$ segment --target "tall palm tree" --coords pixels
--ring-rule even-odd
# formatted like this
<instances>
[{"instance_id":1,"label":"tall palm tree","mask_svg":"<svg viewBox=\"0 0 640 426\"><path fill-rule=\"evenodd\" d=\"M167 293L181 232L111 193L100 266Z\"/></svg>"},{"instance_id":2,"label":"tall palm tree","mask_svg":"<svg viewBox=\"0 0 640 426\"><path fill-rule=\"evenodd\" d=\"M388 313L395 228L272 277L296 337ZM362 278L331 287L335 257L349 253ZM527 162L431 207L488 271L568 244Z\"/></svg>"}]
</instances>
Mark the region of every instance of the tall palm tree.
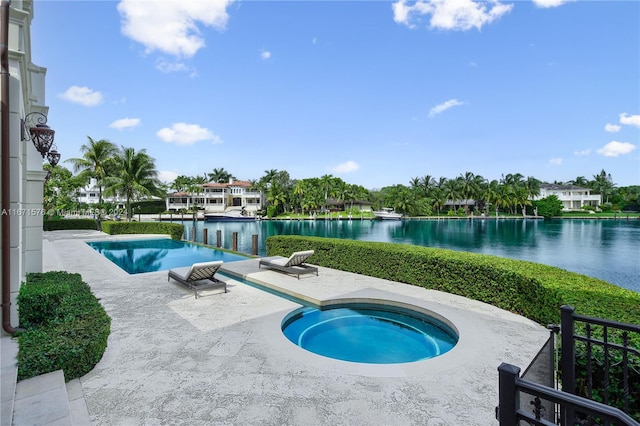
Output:
<instances>
[{"instance_id":1,"label":"tall palm tree","mask_svg":"<svg viewBox=\"0 0 640 426\"><path fill-rule=\"evenodd\" d=\"M122 147L122 151L118 153L115 158L115 172L113 176L108 176L105 180L106 187L105 192L108 196L117 194L125 198L125 206L128 220L132 218L131 211L131 200L139 196L149 196L158 194L159 182L155 165L155 160L147 154L145 149L136 152L134 148L128 148Z\"/></svg>"},{"instance_id":2,"label":"tall palm tree","mask_svg":"<svg viewBox=\"0 0 640 426\"><path fill-rule=\"evenodd\" d=\"M191 178L184 175L178 175L170 185L170 189L172 189L176 191L177 192L182 192L186 191L191 181Z\"/></svg>"},{"instance_id":3,"label":"tall palm tree","mask_svg":"<svg viewBox=\"0 0 640 426\"><path fill-rule=\"evenodd\" d=\"M459 190L461 194L465 201L465 212L468 208L468 200L473 199L476 193L477 193L475 177L475 174L467 171L465 174L461 174L458 179L459 183Z\"/></svg>"},{"instance_id":4,"label":"tall palm tree","mask_svg":"<svg viewBox=\"0 0 640 426\"><path fill-rule=\"evenodd\" d=\"M324 193L324 206L326 210L327 204L327 199L333 195L334 187L334 179L333 175L329 174L328 175L324 175L320 177L320 181L321 187Z\"/></svg>"},{"instance_id":5,"label":"tall palm tree","mask_svg":"<svg viewBox=\"0 0 640 426\"><path fill-rule=\"evenodd\" d=\"M607 174L604 169L598 174L593 176L594 178L590 185L591 189L605 197L605 202L608 203L609 201L609 196L615 186L612 179L611 174Z\"/></svg>"},{"instance_id":6,"label":"tall palm tree","mask_svg":"<svg viewBox=\"0 0 640 426\"><path fill-rule=\"evenodd\" d=\"M436 187L437 183L435 179L435 178L430 175L426 175L421 178L421 184L423 188L424 194L425 196L429 196L432 190Z\"/></svg>"},{"instance_id":7,"label":"tall palm tree","mask_svg":"<svg viewBox=\"0 0 640 426\"><path fill-rule=\"evenodd\" d=\"M232 179L236 179L234 176L223 168L214 168L211 173L207 173L207 177L210 181L218 183L224 183L228 182Z\"/></svg>"},{"instance_id":8,"label":"tall palm tree","mask_svg":"<svg viewBox=\"0 0 640 426\"><path fill-rule=\"evenodd\" d=\"M459 179L452 179L448 180L444 183L442 190L443 189L445 197L453 203L453 209L456 210L457 204L461 197L461 193L459 187Z\"/></svg>"},{"instance_id":9,"label":"tall palm tree","mask_svg":"<svg viewBox=\"0 0 640 426\"><path fill-rule=\"evenodd\" d=\"M568 183L573 185L578 186L584 187L588 186L589 181L583 176L577 176L576 179L568 181Z\"/></svg>"},{"instance_id":10,"label":"tall palm tree","mask_svg":"<svg viewBox=\"0 0 640 426\"><path fill-rule=\"evenodd\" d=\"M99 197L98 201L101 206L103 199L103 193L104 181L110 172L110 167L113 163L114 158L118 152L118 148L114 144L107 140L102 139L97 141L88 136L88 144L83 144L80 148L81 153L83 154L82 158L71 158L64 161L73 164L75 174L79 173L87 182L92 178L96 179Z\"/></svg>"}]
</instances>

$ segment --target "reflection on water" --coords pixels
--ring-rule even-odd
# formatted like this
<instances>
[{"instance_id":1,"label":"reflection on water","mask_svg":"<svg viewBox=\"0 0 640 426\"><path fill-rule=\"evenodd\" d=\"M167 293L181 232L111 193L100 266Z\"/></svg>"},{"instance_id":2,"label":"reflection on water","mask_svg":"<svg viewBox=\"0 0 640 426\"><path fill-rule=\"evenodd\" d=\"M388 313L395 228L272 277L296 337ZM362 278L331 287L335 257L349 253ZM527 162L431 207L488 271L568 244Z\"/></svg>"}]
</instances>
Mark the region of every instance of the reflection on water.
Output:
<instances>
[{"instance_id":1,"label":"reflection on water","mask_svg":"<svg viewBox=\"0 0 640 426\"><path fill-rule=\"evenodd\" d=\"M130 274L136 274L189 266L194 263L221 260L227 262L247 259L242 256L176 240L159 238L161 239L87 242L87 244Z\"/></svg>"},{"instance_id":2,"label":"reflection on water","mask_svg":"<svg viewBox=\"0 0 640 426\"><path fill-rule=\"evenodd\" d=\"M392 221L352 220L317 221L303 220L211 223L186 221L182 222L185 226L185 238L190 239L195 225L196 241L202 241L204 226L208 229L209 244L216 245L216 231L221 230L223 248L231 248L232 232L238 232L238 251L251 253L252 235L258 235L259 255L265 256L265 239L272 235L299 235L400 243L487 254L547 264L594 277L640 292L640 221L586 220L514 220L474 219L470 220L414 220Z\"/></svg>"}]
</instances>

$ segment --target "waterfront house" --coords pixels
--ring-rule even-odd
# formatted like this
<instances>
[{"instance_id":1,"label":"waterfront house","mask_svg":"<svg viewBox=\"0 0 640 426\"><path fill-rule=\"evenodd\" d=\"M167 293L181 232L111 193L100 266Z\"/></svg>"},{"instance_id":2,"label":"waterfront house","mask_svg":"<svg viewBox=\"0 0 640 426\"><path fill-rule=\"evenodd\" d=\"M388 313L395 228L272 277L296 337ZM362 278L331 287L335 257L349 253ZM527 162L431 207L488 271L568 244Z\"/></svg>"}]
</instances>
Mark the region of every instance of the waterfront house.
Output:
<instances>
[{"instance_id":1,"label":"waterfront house","mask_svg":"<svg viewBox=\"0 0 640 426\"><path fill-rule=\"evenodd\" d=\"M591 194L591 189L573 185L553 184L540 184L540 194L534 199L537 200L554 195L562 202L563 210L567 211L574 210L580 210L585 206L590 206L596 208L602 203L600 194Z\"/></svg>"},{"instance_id":2,"label":"waterfront house","mask_svg":"<svg viewBox=\"0 0 640 426\"><path fill-rule=\"evenodd\" d=\"M230 179L230 181L225 183L212 182L202 185L195 193L179 192L167 195L166 206L167 211L179 211L182 209L190 209L194 208L208 212L223 212L229 208L238 208L243 207L249 215L255 215L262 207L263 194L259 191L253 189L250 182Z\"/></svg>"},{"instance_id":3,"label":"waterfront house","mask_svg":"<svg viewBox=\"0 0 640 426\"><path fill-rule=\"evenodd\" d=\"M91 178L89 184L79 190L77 196L77 202L86 204L90 206L99 202L99 188L97 184L97 180L95 178ZM118 208L124 208L125 200L123 197L117 196L105 196L103 187L103 202L115 204Z\"/></svg>"}]
</instances>

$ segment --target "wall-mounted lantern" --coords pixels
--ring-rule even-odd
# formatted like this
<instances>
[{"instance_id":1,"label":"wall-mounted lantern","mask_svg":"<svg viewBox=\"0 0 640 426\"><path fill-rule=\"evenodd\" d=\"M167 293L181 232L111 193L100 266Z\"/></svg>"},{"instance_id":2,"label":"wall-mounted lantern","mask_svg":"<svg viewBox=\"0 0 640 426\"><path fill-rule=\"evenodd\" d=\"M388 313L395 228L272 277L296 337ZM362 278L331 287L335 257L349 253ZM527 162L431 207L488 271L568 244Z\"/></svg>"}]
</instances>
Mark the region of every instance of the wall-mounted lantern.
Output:
<instances>
[{"instance_id":1,"label":"wall-mounted lantern","mask_svg":"<svg viewBox=\"0 0 640 426\"><path fill-rule=\"evenodd\" d=\"M44 160L53 145L55 131L47 125L47 118L42 112L33 112L26 115L23 121L22 132L22 140L31 140L36 148L41 154ZM57 156L57 160L59 160L59 153Z\"/></svg>"}]
</instances>

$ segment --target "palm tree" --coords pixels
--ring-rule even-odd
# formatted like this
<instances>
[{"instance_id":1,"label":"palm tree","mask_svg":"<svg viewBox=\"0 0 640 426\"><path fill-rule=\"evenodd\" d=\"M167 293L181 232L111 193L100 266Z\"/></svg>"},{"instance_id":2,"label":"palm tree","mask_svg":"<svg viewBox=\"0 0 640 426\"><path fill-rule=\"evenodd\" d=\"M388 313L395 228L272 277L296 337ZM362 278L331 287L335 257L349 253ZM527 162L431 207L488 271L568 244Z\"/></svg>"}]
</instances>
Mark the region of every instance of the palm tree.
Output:
<instances>
[{"instance_id":1,"label":"palm tree","mask_svg":"<svg viewBox=\"0 0 640 426\"><path fill-rule=\"evenodd\" d=\"M329 174L328 175L324 175L320 177L320 182L321 188L324 193L324 206L326 210L327 204L327 199L333 195L334 185L334 179L333 175Z\"/></svg>"},{"instance_id":2,"label":"palm tree","mask_svg":"<svg viewBox=\"0 0 640 426\"><path fill-rule=\"evenodd\" d=\"M432 190L436 187L437 183L435 179L430 175L426 175L421 178L421 184L423 188L424 194L425 196L429 196Z\"/></svg>"},{"instance_id":3,"label":"palm tree","mask_svg":"<svg viewBox=\"0 0 640 426\"><path fill-rule=\"evenodd\" d=\"M103 139L96 141L87 135L89 143L81 145L80 150L83 155L82 158L71 158L64 161L73 164L75 173L80 172L79 175L83 177L87 182L92 178L96 179L99 197L98 199L99 205L102 205L104 181L110 172L110 167L113 163L113 160L119 149L114 144L107 140Z\"/></svg>"},{"instance_id":4,"label":"palm tree","mask_svg":"<svg viewBox=\"0 0 640 426\"><path fill-rule=\"evenodd\" d=\"M577 179L571 180L567 183L577 186L585 187L588 186L589 181L583 176L579 176L575 178Z\"/></svg>"},{"instance_id":5,"label":"palm tree","mask_svg":"<svg viewBox=\"0 0 640 426\"><path fill-rule=\"evenodd\" d=\"M122 151L114 158L115 168L115 172L113 176L108 176L105 180L106 187L105 192L108 196L117 194L125 198L125 206L127 213L127 219L131 220L131 200L139 196L149 196L158 194L159 182L157 176L157 172L155 168L155 160L147 154L145 149L136 152L134 148L128 148L122 147Z\"/></svg>"},{"instance_id":6,"label":"palm tree","mask_svg":"<svg viewBox=\"0 0 640 426\"><path fill-rule=\"evenodd\" d=\"M465 174L461 174L458 179L459 183L459 190L461 194L465 201L465 213L468 208L468 200L474 198L477 192L476 185L475 174L471 172L465 172Z\"/></svg>"},{"instance_id":7,"label":"palm tree","mask_svg":"<svg viewBox=\"0 0 640 426\"><path fill-rule=\"evenodd\" d=\"M276 183L275 183L270 186L267 196L267 201L271 203L274 207L274 214L279 214L281 205L283 209L286 204L287 200L286 194L283 187Z\"/></svg>"},{"instance_id":8,"label":"palm tree","mask_svg":"<svg viewBox=\"0 0 640 426\"><path fill-rule=\"evenodd\" d=\"M456 179L447 180L443 185L443 189L444 195L446 199L452 201L454 212L456 209L457 203L461 197L461 193L459 189L459 181Z\"/></svg>"},{"instance_id":9,"label":"palm tree","mask_svg":"<svg viewBox=\"0 0 640 426\"><path fill-rule=\"evenodd\" d=\"M170 189L172 189L177 192L185 192L187 189L191 181L191 178L183 175L178 175L170 185Z\"/></svg>"},{"instance_id":10,"label":"palm tree","mask_svg":"<svg viewBox=\"0 0 640 426\"><path fill-rule=\"evenodd\" d=\"M593 190L601 195L606 198L605 204L609 202L609 196L615 186L612 179L611 175L606 173L604 169L598 174L593 176L594 178L590 185Z\"/></svg>"},{"instance_id":11,"label":"palm tree","mask_svg":"<svg viewBox=\"0 0 640 426\"><path fill-rule=\"evenodd\" d=\"M527 205L533 205L533 202L538 195L540 195L540 181L534 177L529 176L524 183L524 187L525 189L528 202Z\"/></svg>"},{"instance_id":12,"label":"palm tree","mask_svg":"<svg viewBox=\"0 0 640 426\"><path fill-rule=\"evenodd\" d=\"M214 168L212 173L207 173L207 176L210 181L218 183L224 183L228 182L232 179L236 179L232 174L228 172L223 168Z\"/></svg>"}]
</instances>

